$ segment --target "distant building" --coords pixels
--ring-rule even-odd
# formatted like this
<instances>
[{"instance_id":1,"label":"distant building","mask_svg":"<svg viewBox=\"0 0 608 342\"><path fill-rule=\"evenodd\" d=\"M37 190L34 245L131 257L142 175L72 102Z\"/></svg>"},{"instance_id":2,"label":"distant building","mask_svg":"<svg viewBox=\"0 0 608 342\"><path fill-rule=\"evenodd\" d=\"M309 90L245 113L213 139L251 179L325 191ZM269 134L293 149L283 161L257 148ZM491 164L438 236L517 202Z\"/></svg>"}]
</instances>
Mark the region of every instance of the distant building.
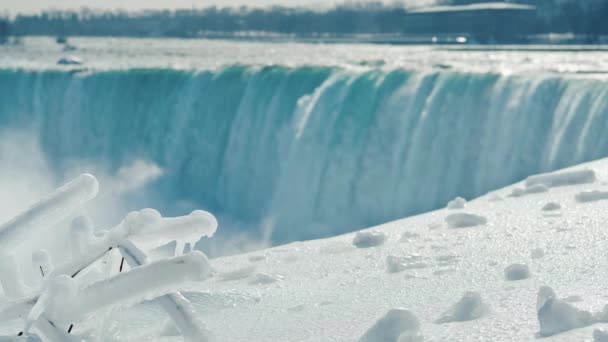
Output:
<instances>
[{"instance_id":1,"label":"distant building","mask_svg":"<svg viewBox=\"0 0 608 342\"><path fill-rule=\"evenodd\" d=\"M527 35L533 33L534 25L536 18L536 7L527 5L498 2L487 2L467 5L449 6L439 6L410 10L405 18L404 33L408 35L429 35L433 41L440 42L445 41L446 37L460 37L458 42L462 42L464 38L481 43L515 43L524 40Z\"/></svg>"}]
</instances>

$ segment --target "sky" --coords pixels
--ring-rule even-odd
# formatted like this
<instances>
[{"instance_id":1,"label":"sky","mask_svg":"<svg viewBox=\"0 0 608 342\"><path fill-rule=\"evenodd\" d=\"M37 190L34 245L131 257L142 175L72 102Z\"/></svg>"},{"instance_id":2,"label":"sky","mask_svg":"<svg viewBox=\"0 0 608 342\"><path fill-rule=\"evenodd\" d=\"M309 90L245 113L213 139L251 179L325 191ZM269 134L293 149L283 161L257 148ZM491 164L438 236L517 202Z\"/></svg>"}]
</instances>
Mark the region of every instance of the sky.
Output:
<instances>
[{"instance_id":1,"label":"sky","mask_svg":"<svg viewBox=\"0 0 608 342\"><path fill-rule=\"evenodd\" d=\"M277 4L288 6L326 6L338 3L343 3L347 1L343 0L252 0L163 0L23 0L19 1L13 0L0 0L0 12L7 11L12 14L23 13L35 13L45 9L53 8L58 9L78 9L82 7L88 7L96 9L124 9L128 10L151 9L177 9L175 8L208 7L213 5L222 6L237 6L244 5L253 6L257 5L262 6ZM433 0L406 0L409 2L431 1Z\"/></svg>"}]
</instances>

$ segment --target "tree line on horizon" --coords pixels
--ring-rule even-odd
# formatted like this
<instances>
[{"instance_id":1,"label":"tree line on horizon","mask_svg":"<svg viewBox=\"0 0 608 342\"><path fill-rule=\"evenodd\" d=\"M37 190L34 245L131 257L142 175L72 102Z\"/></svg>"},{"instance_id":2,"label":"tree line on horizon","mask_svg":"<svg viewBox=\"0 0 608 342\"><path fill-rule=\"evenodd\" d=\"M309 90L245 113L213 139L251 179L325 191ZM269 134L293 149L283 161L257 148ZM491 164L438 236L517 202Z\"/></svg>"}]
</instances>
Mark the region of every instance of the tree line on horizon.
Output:
<instances>
[{"instance_id":1,"label":"tree line on horizon","mask_svg":"<svg viewBox=\"0 0 608 342\"><path fill-rule=\"evenodd\" d=\"M365 3L345 4L322 10L300 7L295 8L276 6L266 8L232 7L210 7L201 9L163 10L150 10L133 13L125 11L97 11L86 8L76 11L64 11L52 10L30 15L18 15L11 19L5 17L0 19L0 43L8 36L48 35L55 36L122 36L145 37L198 37L212 32L232 33L248 31L274 33L301 36L364 34L408 34L402 30L408 14L407 8L398 4L387 5L380 2ZM591 41L608 33L608 0L517 0L512 2L535 5L537 9L532 33L572 33L589 37ZM458 5L482 2L478 0L439 0L441 4Z\"/></svg>"}]
</instances>

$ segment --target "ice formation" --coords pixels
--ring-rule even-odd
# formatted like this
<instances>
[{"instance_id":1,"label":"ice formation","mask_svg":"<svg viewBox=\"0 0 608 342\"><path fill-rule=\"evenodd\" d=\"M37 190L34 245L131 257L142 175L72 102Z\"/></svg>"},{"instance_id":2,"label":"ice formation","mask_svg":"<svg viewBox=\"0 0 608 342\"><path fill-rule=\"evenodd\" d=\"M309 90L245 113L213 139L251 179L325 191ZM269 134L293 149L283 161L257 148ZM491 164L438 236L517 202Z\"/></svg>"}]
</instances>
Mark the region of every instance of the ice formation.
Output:
<instances>
[{"instance_id":1,"label":"ice formation","mask_svg":"<svg viewBox=\"0 0 608 342\"><path fill-rule=\"evenodd\" d=\"M585 327L594 323L597 321L591 313L585 310L581 310L562 300L558 299L554 290L548 286L544 286L539 289L537 300L537 316L540 327L539 336L549 336L577 328Z\"/></svg>"},{"instance_id":2,"label":"ice formation","mask_svg":"<svg viewBox=\"0 0 608 342\"><path fill-rule=\"evenodd\" d=\"M470 321L483 317L489 310L488 306L483 302L480 293L473 291L468 292L464 293L463 297L448 310L444 313L441 316L436 322L440 324L444 323Z\"/></svg>"},{"instance_id":3,"label":"ice formation","mask_svg":"<svg viewBox=\"0 0 608 342\"><path fill-rule=\"evenodd\" d=\"M369 329L361 338L358 342L422 342L423 338L419 331L420 327L420 323L417 317L409 310L400 308L390 310L371 327Z\"/></svg>"},{"instance_id":4,"label":"ice formation","mask_svg":"<svg viewBox=\"0 0 608 342\"><path fill-rule=\"evenodd\" d=\"M146 300L156 301L169 317L187 342L209 342L212 335L195 316L191 303L177 291L204 280L211 276L211 268L205 255L197 251L184 254L178 253L177 245L191 244L203 236L212 236L217 228L217 222L211 214L198 210L187 216L172 218L162 218L158 212L149 209L129 214L118 226L99 234L95 234L92 222L84 216L73 220L70 234L72 246L69 261L54 267L51 256L47 251L41 250L33 253L31 259L35 278L40 278L41 289L27 289L22 283L15 255L5 254L0 260L0 279L6 299L0 302L0 320L23 320L25 328L19 333L20 339L50 341L83 341L80 337L63 328L75 322L104 319L95 315L108 308L130 306ZM0 246L4 251L13 249L33 234L45 233L96 195L98 190L97 180L92 175L82 175L73 181L60 188L14 219L0 226ZM109 275L85 284L79 282L81 272L93 265L113 249L117 249L130 268L123 271L123 262L115 275ZM155 259L151 261L145 249L157 249Z\"/></svg>"}]
</instances>

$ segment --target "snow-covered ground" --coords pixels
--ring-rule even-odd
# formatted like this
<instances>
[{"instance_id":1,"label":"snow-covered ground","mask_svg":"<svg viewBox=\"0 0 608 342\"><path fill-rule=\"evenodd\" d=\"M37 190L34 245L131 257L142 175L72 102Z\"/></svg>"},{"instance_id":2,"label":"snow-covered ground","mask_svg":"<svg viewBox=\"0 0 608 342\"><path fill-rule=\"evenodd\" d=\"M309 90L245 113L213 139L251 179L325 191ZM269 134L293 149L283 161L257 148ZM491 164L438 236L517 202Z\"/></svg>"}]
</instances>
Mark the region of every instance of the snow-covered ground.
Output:
<instances>
[{"instance_id":1,"label":"snow-covered ground","mask_svg":"<svg viewBox=\"0 0 608 342\"><path fill-rule=\"evenodd\" d=\"M549 341L594 341L605 341L606 334L595 330L602 327L608 316L601 311L608 302L608 225L608 158L525 181L491 193L469 202L458 199L444 209L374 227L360 232L319 240L295 243L241 255L210 260L214 275L183 294L194 304L199 317L219 341L398 341L420 341L422 336L427 341L525 341L540 338ZM101 341L182 341L166 324L167 317L156 302L147 302L128 309L120 309L106 315ZM0 331L9 333L19 324L9 321ZM76 325L74 332L87 328Z\"/></svg>"},{"instance_id":2,"label":"snow-covered ground","mask_svg":"<svg viewBox=\"0 0 608 342\"><path fill-rule=\"evenodd\" d=\"M355 341L391 309L403 307L412 311L420 321L420 331L427 341L519 341L534 340L540 330L537 314L537 297L541 286L548 286L574 307L598 313L608 302L608 201L578 201L576 196L586 191L608 191L608 159L575 167L569 170L594 170L597 180L593 182L588 173L579 173L568 180L582 184L551 187L544 192L511 197L514 188L526 189L525 182L502 189L466 203L463 209L444 209L378 226L364 232L377 232L386 236L382 244L366 248L357 248L353 244L355 233L322 240L295 243L249 254L212 260L217 275L188 296L195 301L211 331L222 341ZM480 318L469 321L438 324L438 320L468 291L478 292L488 309ZM548 337L548 341L592 341L593 330L603 325L597 324ZM450 228L446 222L448 216L461 213L472 214L486 219L488 223L462 228ZM529 279L507 280L513 272L512 264L526 264L529 269ZM147 305L137 309L151 319L155 310ZM561 184L553 179L543 179L545 183ZM566 316L574 320L576 315L566 311ZM531 178L530 187L537 183Z\"/></svg>"}]
</instances>

